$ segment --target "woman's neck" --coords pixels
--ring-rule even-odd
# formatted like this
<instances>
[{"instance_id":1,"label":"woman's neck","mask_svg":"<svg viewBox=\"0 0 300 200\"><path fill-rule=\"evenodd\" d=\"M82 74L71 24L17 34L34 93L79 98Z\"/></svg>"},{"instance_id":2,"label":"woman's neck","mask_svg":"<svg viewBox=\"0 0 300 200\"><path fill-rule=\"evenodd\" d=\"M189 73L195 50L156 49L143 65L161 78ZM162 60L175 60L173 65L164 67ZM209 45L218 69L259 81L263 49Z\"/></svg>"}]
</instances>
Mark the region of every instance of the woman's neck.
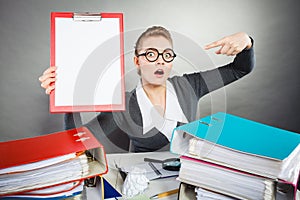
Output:
<instances>
[{"instance_id":1,"label":"woman's neck","mask_svg":"<svg viewBox=\"0 0 300 200\"><path fill-rule=\"evenodd\" d=\"M161 115L164 116L166 105L166 86L164 85L158 85L146 84L148 85L143 85L143 88L147 96L148 97L152 104Z\"/></svg>"}]
</instances>

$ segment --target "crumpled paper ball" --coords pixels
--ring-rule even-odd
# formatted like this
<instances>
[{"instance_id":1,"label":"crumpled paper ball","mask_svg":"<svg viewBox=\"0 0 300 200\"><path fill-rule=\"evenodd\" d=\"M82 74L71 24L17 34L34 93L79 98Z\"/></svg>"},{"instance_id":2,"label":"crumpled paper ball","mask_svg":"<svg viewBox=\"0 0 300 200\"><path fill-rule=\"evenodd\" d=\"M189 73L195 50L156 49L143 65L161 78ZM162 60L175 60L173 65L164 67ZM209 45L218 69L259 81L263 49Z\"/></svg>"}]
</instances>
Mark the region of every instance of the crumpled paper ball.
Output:
<instances>
[{"instance_id":1,"label":"crumpled paper ball","mask_svg":"<svg viewBox=\"0 0 300 200\"><path fill-rule=\"evenodd\" d=\"M145 175L146 171L147 170L136 167L132 167L134 168L128 173L123 185L122 192L125 196L130 198L142 193L148 186L149 180Z\"/></svg>"}]
</instances>

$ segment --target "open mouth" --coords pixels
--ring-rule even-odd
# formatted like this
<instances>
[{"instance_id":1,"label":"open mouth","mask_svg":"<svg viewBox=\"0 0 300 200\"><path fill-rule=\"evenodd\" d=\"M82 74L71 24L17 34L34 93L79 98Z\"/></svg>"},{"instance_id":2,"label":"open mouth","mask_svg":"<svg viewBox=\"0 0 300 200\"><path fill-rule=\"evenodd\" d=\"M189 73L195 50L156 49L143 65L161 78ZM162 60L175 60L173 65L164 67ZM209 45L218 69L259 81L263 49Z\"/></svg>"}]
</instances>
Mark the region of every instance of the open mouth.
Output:
<instances>
[{"instance_id":1,"label":"open mouth","mask_svg":"<svg viewBox=\"0 0 300 200\"><path fill-rule=\"evenodd\" d=\"M165 72L161 69L159 69L155 71L154 74L157 75L163 75L164 73Z\"/></svg>"}]
</instances>

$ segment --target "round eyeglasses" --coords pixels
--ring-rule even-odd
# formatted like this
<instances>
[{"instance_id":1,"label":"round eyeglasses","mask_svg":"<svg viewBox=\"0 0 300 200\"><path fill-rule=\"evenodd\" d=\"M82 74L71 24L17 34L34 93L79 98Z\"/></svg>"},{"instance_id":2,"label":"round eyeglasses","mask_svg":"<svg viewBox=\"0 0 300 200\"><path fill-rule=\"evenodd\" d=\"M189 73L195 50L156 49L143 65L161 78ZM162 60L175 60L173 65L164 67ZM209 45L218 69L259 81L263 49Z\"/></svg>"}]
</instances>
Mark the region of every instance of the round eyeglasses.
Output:
<instances>
[{"instance_id":1,"label":"round eyeglasses","mask_svg":"<svg viewBox=\"0 0 300 200\"><path fill-rule=\"evenodd\" d=\"M139 54L138 53L137 57L141 56L145 56L146 58L149 62L153 62L157 60L160 55L162 55L163 60L168 63L173 61L176 56L176 55L173 50L169 48L165 49L162 53L158 53L160 52L156 49L154 48L148 48L150 49L146 49L145 53Z\"/></svg>"}]
</instances>

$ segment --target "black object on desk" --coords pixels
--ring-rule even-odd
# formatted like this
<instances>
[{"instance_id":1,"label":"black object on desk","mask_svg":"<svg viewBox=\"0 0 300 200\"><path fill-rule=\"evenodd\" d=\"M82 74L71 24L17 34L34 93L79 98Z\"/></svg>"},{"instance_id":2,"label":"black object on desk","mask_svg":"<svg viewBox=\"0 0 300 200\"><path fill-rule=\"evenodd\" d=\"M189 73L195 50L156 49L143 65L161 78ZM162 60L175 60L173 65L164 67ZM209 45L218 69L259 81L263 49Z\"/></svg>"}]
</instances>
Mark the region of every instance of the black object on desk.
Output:
<instances>
[{"instance_id":1,"label":"black object on desk","mask_svg":"<svg viewBox=\"0 0 300 200\"><path fill-rule=\"evenodd\" d=\"M171 158L163 160L160 160L148 158L144 158L145 163L146 162L153 163L151 162L158 163L162 163L162 168L166 170L173 171L179 171L181 165L180 160L179 158Z\"/></svg>"},{"instance_id":2,"label":"black object on desk","mask_svg":"<svg viewBox=\"0 0 300 200\"><path fill-rule=\"evenodd\" d=\"M126 178L128 173L124 172L115 162L115 166L118 170L123 180L124 182Z\"/></svg>"}]
</instances>

